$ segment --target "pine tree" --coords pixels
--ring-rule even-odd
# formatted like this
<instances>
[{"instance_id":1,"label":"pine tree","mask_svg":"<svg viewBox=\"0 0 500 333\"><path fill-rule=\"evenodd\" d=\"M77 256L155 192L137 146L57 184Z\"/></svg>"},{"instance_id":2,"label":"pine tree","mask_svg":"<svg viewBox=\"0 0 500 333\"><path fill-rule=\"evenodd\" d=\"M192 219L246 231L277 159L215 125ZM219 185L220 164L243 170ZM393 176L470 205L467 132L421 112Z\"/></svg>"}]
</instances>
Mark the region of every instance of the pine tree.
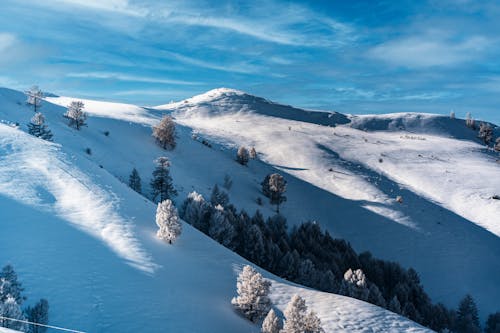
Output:
<instances>
[{"instance_id":1,"label":"pine tree","mask_svg":"<svg viewBox=\"0 0 500 333\"><path fill-rule=\"evenodd\" d=\"M481 331L479 322L478 311L475 303L471 295L466 295L462 300L459 305L457 313L457 317L456 326L455 330L459 333L478 333Z\"/></svg>"},{"instance_id":2,"label":"pine tree","mask_svg":"<svg viewBox=\"0 0 500 333\"><path fill-rule=\"evenodd\" d=\"M42 299L33 307L28 307L25 311L28 321L44 325L48 325L48 318L49 305L47 300ZM34 325L31 325L30 328L29 333L44 333L48 330L46 327Z\"/></svg>"},{"instance_id":3,"label":"pine tree","mask_svg":"<svg viewBox=\"0 0 500 333\"><path fill-rule=\"evenodd\" d=\"M156 223L160 229L157 232L157 236L161 239L168 241L170 245L179 237L182 231L182 226L179 220L179 217L176 209L171 200L167 199L159 203L157 207L156 218Z\"/></svg>"},{"instance_id":4,"label":"pine tree","mask_svg":"<svg viewBox=\"0 0 500 333\"><path fill-rule=\"evenodd\" d=\"M246 147L242 146L240 146L237 152L237 156L236 160L242 165L247 165L249 160L249 153Z\"/></svg>"},{"instance_id":5,"label":"pine tree","mask_svg":"<svg viewBox=\"0 0 500 333\"><path fill-rule=\"evenodd\" d=\"M184 220L192 225L197 229L201 231L206 234L208 234L209 226L210 211L210 207L201 194L194 191L189 193L186 199L183 204L181 211L181 215Z\"/></svg>"},{"instance_id":6,"label":"pine tree","mask_svg":"<svg viewBox=\"0 0 500 333\"><path fill-rule=\"evenodd\" d=\"M500 333L500 312L496 312L488 316L487 323L486 321L485 333Z\"/></svg>"},{"instance_id":7,"label":"pine tree","mask_svg":"<svg viewBox=\"0 0 500 333\"><path fill-rule=\"evenodd\" d=\"M323 333L324 331L321 326L321 322L317 315L312 311L308 313L306 304L304 299L299 296L295 294L290 301L287 306L284 312L285 318L284 324L281 333Z\"/></svg>"},{"instance_id":8,"label":"pine tree","mask_svg":"<svg viewBox=\"0 0 500 333\"><path fill-rule=\"evenodd\" d=\"M267 174L264 179L261 183L263 195L269 198L271 197L270 185L269 181L271 176L271 174Z\"/></svg>"},{"instance_id":9,"label":"pine tree","mask_svg":"<svg viewBox=\"0 0 500 333\"><path fill-rule=\"evenodd\" d=\"M23 313L19 305L14 297L9 294L7 298L0 306L0 316L2 317L11 318L9 319L0 319L0 326L11 329L21 331L27 331L27 324L20 322L14 320L19 320L25 321L27 319L23 315ZM15 319L11 321L10 319Z\"/></svg>"},{"instance_id":10,"label":"pine tree","mask_svg":"<svg viewBox=\"0 0 500 333\"><path fill-rule=\"evenodd\" d=\"M45 119L43 115L39 112L37 112L31 119L30 123L27 125L29 134L43 139L49 141L51 141L53 136L51 132L45 124Z\"/></svg>"},{"instance_id":11,"label":"pine tree","mask_svg":"<svg viewBox=\"0 0 500 333\"><path fill-rule=\"evenodd\" d=\"M321 324L321 321L314 311L310 311L306 316L305 318L304 333L324 333L324 331Z\"/></svg>"},{"instance_id":12,"label":"pine tree","mask_svg":"<svg viewBox=\"0 0 500 333\"><path fill-rule=\"evenodd\" d=\"M386 302L382 294L377 286L373 283L371 283L369 289L368 302L381 307L386 308Z\"/></svg>"},{"instance_id":13,"label":"pine tree","mask_svg":"<svg viewBox=\"0 0 500 333\"><path fill-rule=\"evenodd\" d=\"M281 322L279 318L277 316L273 309L271 309L268 313L264 320L262 324L261 331L261 333L279 333L281 328Z\"/></svg>"},{"instance_id":14,"label":"pine tree","mask_svg":"<svg viewBox=\"0 0 500 333\"><path fill-rule=\"evenodd\" d=\"M217 241L221 244L227 247L232 249L233 241L236 235L233 225L229 221L223 207L221 205L217 205L214 210L210 217L208 235L213 239Z\"/></svg>"},{"instance_id":15,"label":"pine tree","mask_svg":"<svg viewBox=\"0 0 500 333\"><path fill-rule=\"evenodd\" d=\"M232 303L238 311L251 321L255 322L263 318L269 311L271 307L271 302L268 296L270 291L271 283L263 278L261 274L256 271L253 267L246 265L243 268L237 279L237 292L238 296L232 299Z\"/></svg>"},{"instance_id":16,"label":"pine tree","mask_svg":"<svg viewBox=\"0 0 500 333\"><path fill-rule=\"evenodd\" d=\"M252 159L256 159L257 157L257 153L255 149L255 147L252 147L250 150L249 154L249 158Z\"/></svg>"},{"instance_id":17,"label":"pine tree","mask_svg":"<svg viewBox=\"0 0 500 333\"><path fill-rule=\"evenodd\" d=\"M156 202L160 202L173 197L177 195L177 192L174 187L172 183L172 179L170 175L169 169L170 165L168 158L164 157L160 157L155 161L157 166L153 172L153 177L150 184L152 191L152 200ZM160 199L157 201L155 200Z\"/></svg>"},{"instance_id":18,"label":"pine tree","mask_svg":"<svg viewBox=\"0 0 500 333\"><path fill-rule=\"evenodd\" d=\"M136 169L134 167L129 177L129 187L138 193L142 194L142 190L141 179L137 170Z\"/></svg>"},{"instance_id":19,"label":"pine tree","mask_svg":"<svg viewBox=\"0 0 500 333\"><path fill-rule=\"evenodd\" d=\"M174 149L176 145L175 136L175 124L171 116L166 115L162 119L158 125L153 127L153 136L158 144L164 149L170 150Z\"/></svg>"},{"instance_id":20,"label":"pine tree","mask_svg":"<svg viewBox=\"0 0 500 333\"><path fill-rule=\"evenodd\" d=\"M25 102L29 105L32 105L35 113L36 113L41 106L41 102L43 97L43 93L39 88L38 86L34 85L29 90L25 92L27 96L27 101Z\"/></svg>"},{"instance_id":21,"label":"pine tree","mask_svg":"<svg viewBox=\"0 0 500 333\"><path fill-rule=\"evenodd\" d=\"M83 111L84 105L85 104L81 101L72 101L68 107L67 111L64 115L64 117L68 119L69 121L68 125L77 129L78 131L82 126L86 126L85 122L87 118L87 114Z\"/></svg>"},{"instance_id":22,"label":"pine tree","mask_svg":"<svg viewBox=\"0 0 500 333\"><path fill-rule=\"evenodd\" d=\"M395 313L400 314L401 314L401 306L399 301L396 295L391 299L391 300L388 305L388 310L389 310Z\"/></svg>"},{"instance_id":23,"label":"pine tree","mask_svg":"<svg viewBox=\"0 0 500 333\"><path fill-rule=\"evenodd\" d=\"M270 201L271 204L275 204L277 207L277 212L279 215L279 208L281 203L285 202L287 198L283 195L286 190L286 180L279 174L275 173L270 175L269 181Z\"/></svg>"},{"instance_id":24,"label":"pine tree","mask_svg":"<svg viewBox=\"0 0 500 333\"><path fill-rule=\"evenodd\" d=\"M480 125L478 137L487 145L489 145L493 139L493 130L491 126L489 124L485 123L481 123Z\"/></svg>"},{"instance_id":25,"label":"pine tree","mask_svg":"<svg viewBox=\"0 0 500 333\"><path fill-rule=\"evenodd\" d=\"M17 273L15 271L12 265L5 265L0 273L0 301L5 301L8 295L11 295L20 306L25 299L21 294L24 290L20 281L18 281Z\"/></svg>"},{"instance_id":26,"label":"pine tree","mask_svg":"<svg viewBox=\"0 0 500 333\"><path fill-rule=\"evenodd\" d=\"M220 190L217 184L216 184L213 189L211 194L210 201L213 206L221 205L222 207L226 207L229 202L229 198L227 194L223 191Z\"/></svg>"}]
</instances>

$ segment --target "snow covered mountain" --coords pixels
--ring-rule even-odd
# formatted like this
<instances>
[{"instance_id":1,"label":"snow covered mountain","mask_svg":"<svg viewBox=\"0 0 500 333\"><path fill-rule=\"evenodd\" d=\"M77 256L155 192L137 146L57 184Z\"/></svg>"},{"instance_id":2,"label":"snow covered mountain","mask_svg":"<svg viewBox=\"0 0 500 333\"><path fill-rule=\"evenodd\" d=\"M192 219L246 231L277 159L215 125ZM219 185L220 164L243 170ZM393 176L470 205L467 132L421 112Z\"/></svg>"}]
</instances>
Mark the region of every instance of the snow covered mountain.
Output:
<instances>
[{"instance_id":1,"label":"snow covered mountain","mask_svg":"<svg viewBox=\"0 0 500 333\"><path fill-rule=\"evenodd\" d=\"M172 162L172 176L179 193L179 203L193 189L207 196L215 182L220 184L227 173L235 180L229 196L239 206L256 210L255 199L258 195L258 184L266 173L278 166L270 165L272 151L257 145L264 161L251 164L248 169L235 164L232 150L234 127L228 136L214 142L214 149L191 139L192 129L186 125L198 116L183 117L182 107L175 110L178 121L178 144L176 150L167 152L159 148L152 139L150 125L157 122L163 111L121 104L84 101L90 116L87 127L80 131L69 128L62 115L69 100L64 97L48 97L41 109L54 136L54 144L28 135L24 130L34 112L24 104L25 94L7 89L0 89L0 263L12 263L25 285L29 299L49 298L51 324L91 332L258 332L259 328L235 313L229 301L235 294L235 281L238 270L246 261L186 224L182 236L173 247L155 238L155 205L124 185L133 166L144 176L151 175L154 159L165 154ZM362 332L368 329L379 332L423 332L427 330L415 323L376 306L350 298L301 288L263 271L273 284L271 298L281 312L294 292L302 295L311 309L318 313L326 331ZM327 191L305 177L294 175L294 167L285 163L278 167L290 173L289 200L284 211L295 223L305 218L332 217L330 203L349 201ZM295 109L293 117L306 117L308 122L275 118L279 126L292 126L293 130L277 131L277 137L296 133L299 126L325 127L315 124L325 113L318 115ZM233 119L238 114L242 121L264 119L267 123L271 118L258 112L245 114L223 112L203 115L203 119ZM355 201L342 208L358 218L378 216ZM190 125L211 135L214 125L208 120L206 129L194 123ZM317 198L304 200L302 209L297 203L301 201L301 191ZM285 112L287 107L277 106L268 112ZM311 214L324 204L330 209L320 209L322 216ZM333 118L345 123L345 116L333 114ZM495 238L490 249L495 256L497 243ZM272 208L266 205L263 213L272 214ZM328 220L317 219L324 225L329 226ZM257 105L268 102L255 98ZM366 220L360 223L379 223ZM361 232L354 229L351 235Z\"/></svg>"}]
</instances>

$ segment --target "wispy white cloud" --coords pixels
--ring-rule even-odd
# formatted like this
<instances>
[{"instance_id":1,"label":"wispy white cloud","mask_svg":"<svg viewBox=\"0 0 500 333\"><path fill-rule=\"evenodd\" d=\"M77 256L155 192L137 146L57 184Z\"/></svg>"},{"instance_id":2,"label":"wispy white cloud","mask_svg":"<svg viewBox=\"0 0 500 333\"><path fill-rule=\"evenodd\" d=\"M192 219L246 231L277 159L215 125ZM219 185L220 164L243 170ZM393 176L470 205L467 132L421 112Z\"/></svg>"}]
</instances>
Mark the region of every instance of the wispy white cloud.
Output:
<instances>
[{"instance_id":1,"label":"wispy white cloud","mask_svg":"<svg viewBox=\"0 0 500 333\"><path fill-rule=\"evenodd\" d=\"M388 41L373 48L368 52L369 57L394 65L412 68L422 68L440 66L446 67L458 65L463 63L480 59L483 54L487 49L491 42L488 38L481 36L468 36L460 40L445 37L441 35L425 34L426 35L411 36L395 40Z\"/></svg>"},{"instance_id":2,"label":"wispy white cloud","mask_svg":"<svg viewBox=\"0 0 500 333\"><path fill-rule=\"evenodd\" d=\"M203 68L211 69L221 71L239 73L247 74L252 73L256 73L262 71L262 68L259 66L251 64L245 62L235 63L226 63L222 64L211 61L202 60L177 53L168 51L163 51L162 54L177 61L181 62L185 64L192 65Z\"/></svg>"},{"instance_id":3,"label":"wispy white cloud","mask_svg":"<svg viewBox=\"0 0 500 333\"><path fill-rule=\"evenodd\" d=\"M199 85L204 83L199 82L170 79L152 77L138 76L119 73L109 72L81 72L77 73L69 73L65 76L75 78L98 79L115 80L121 81L134 82L155 83L160 84L183 85Z\"/></svg>"}]
</instances>

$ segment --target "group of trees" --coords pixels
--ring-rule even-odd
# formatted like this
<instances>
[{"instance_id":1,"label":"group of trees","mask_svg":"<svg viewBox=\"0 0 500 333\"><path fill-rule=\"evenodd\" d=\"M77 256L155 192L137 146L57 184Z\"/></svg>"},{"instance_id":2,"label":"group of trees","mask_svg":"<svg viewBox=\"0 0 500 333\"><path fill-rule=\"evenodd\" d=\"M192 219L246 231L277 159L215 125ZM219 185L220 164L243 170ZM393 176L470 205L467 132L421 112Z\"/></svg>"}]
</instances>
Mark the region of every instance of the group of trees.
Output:
<instances>
[{"instance_id":1,"label":"group of trees","mask_svg":"<svg viewBox=\"0 0 500 333\"><path fill-rule=\"evenodd\" d=\"M271 282L263 278L252 266L244 266L237 279L237 292L238 296L232 299L232 303L236 310L246 318L255 323L259 322L263 319L261 329L261 333L323 333L324 331L321 326L321 321L313 311L308 312L305 301L299 295L294 295L287 306L284 312L285 319L283 323L272 308L272 303L268 295L271 287Z\"/></svg>"},{"instance_id":2,"label":"group of trees","mask_svg":"<svg viewBox=\"0 0 500 333\"><path fill-rule=\"evenodd\" d=\"M22 310L23 302L27 299L21 294L24 290L21 283L18 279L17 274L11 265L6 265L0 273L0 318L0 327L4 327L23 332L36 333L42 333L46 332L47 328L43 326L39 326L31 324L27 324L27 322L36 323L44 325L48 324L48 314L49 306L47 300L42 299L33 306L29 306Z\"/></svg>"},{"instance_id":3,"label":"group of trees","mask_svg":"<svg viewBox=\"0 0 500 333\"><path fill-rule=\"evenodd\" d=\"M459 332L467 332L459 328L459 322L470 322L469 318L454 310L446 308L443 304L433 304L422 286L417 272L412 268L406 269L397 263L373 258L369 252L364 252L358 255L346 240L334 239L327 231L323 231L316 222L307 222L288 230L287 221L282 215L275 215L266 220L258 210L252 217L244 210L238 211L229 201L227 195L220 201L220 194L214 189L211 200L207 201L199 194L195 192L190 193L182 206L180 213L184 220L225 246L257 265L285 279L319 290L351 296L385 308L409 318L421 324L437 331L447 328Z\"/></svg>"},{"instance_id":4,"label":"group of trees","mask_svg":"<svg viewBox=\"0 0 500 333\"><path fill-rule=\"evenodd\" d=\"M257 153L254 147L253 147L249 150L245 147L244 146L240 146L237 152L236 161L242 165L247 165L250 159L256 159L257 157Z\"/></svg>"},{"instance_id":5,"label":"group of trees","mask_svg":"<svg viewBox=\"0 0 500 333\"><path fill-rule=\"evenodd\" d=\"M160 157L155 160L156 166L152 173L152 177L150 182L151 192L151 199L156 203L162 202L168 199L171 199L178 194L173 184L170 172L170 162L167 157ZM142 194L142 180L136 168L133 169L129 177L128 186L139 194Z\"/></svg>"}]
</instances>

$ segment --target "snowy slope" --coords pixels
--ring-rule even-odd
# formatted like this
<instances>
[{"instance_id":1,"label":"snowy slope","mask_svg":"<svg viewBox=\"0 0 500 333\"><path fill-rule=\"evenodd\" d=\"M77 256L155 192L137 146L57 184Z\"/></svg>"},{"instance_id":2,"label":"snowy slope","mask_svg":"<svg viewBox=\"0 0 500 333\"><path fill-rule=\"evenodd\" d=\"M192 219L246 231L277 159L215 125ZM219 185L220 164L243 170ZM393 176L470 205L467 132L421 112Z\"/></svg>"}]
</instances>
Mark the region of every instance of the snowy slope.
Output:
<instances>
[{"instance_id":1,"label":"snowy slope","mask_svg":"<svg viewBox=\"0 0 500 333\"><path fill-rule=\"evenodd\" d=\"M178 122L227 147L242 145L255 147L263 161L289 174L288 199L282 210L292 222L299 223L309 219L315 220L338 236L349 240L357 250L369 250L379 257L397 261L408 267L412 266L421 274L424 285L433 299L454 307L465 293L471 293L478 302L483 316L500 307L500 289L497 284L500 273L500 223L500 202L490 198L500 192L500 185L498 155L488 151L477 142L476 133L464 126L463 120L431 115L405 114L374 116L349 116L352 122L333 128L312 122L301 122L279 117L272 117L256 110L235 111L226 107L233 97L226 93L213 94L213 103L206 94L182 102L165 105L158 108L173 113ZM238 97L234 103L252 105L241 101L242 93L235 93ZM401 194L404 203L397 203L395 199Z\"/></svg>"},{"instance_id":2,"label":"snowy slope","mask_svg":"<svg viewBox=\"0 0 500 333\"><path fill-rule=\"evenodd\" d=\"M54 134L54 144L30 136L14 126L17 121L23 130L33 113L24 104L24 95L14 91L0 88L0 170L0 263L13 263L28 293L28 302L43 297L49 298L52 324L90 332L258 332L258 328L235 314L229 300L234 296L237 271L246 261L185 224L183 234L176 246L169 246L156 239L154 217L156 206L121 183L120 178L125 179L134 165L143 177L144 187L153 167L152 159L166 153L153 144L149 123L151 117L145 110L125 108L122 115L120 106L88 102L91 112L100 116L89 118L88 127L79 132L67 127L62 116L65 109L45 102L42 109ZM283 310L286 302L295 292L302 294L324 322L327 333L342 327L347 332L366 331L366 323L374 331L386 331L389 327L399 331L427 331L417 324L377 307L353 299L297 288L264 272L274 283L273 296L279 309ZM208 148L190 139L190 129L180 127L178 148L165 154L172 159L172 175L181 193L179 200L194 187L205 193L228 172L234 176L235 188L252 190L254 170L239 167L226 152ZM203 161L217 161L209 166L197 163ZM236 201L245 201L243 195L234 195ZM266 165L258 165L260 173L265 172ZM85 148L91 148L92 155L85 154ZM354 309L364 309L361 317Z\"/></svg>"}]
</instances>

